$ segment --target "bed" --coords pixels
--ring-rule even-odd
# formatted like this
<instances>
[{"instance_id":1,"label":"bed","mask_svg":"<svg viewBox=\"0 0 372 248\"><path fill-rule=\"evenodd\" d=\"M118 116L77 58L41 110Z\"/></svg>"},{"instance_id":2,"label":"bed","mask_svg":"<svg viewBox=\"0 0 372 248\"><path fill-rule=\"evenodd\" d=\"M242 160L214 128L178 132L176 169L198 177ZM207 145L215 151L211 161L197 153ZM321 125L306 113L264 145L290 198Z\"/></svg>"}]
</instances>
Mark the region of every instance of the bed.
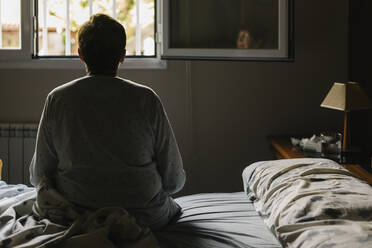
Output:
<instances>
[{"instance_id":1,"label":"bed","mask_svg":"<svg viewBox=\"0 0 372 248\"><path fill-rule=\"evenodd\" d=\"M331 160L321 159L291 159L289 160L263 161L254 163L246 167L242 174L244 191L231 193L205 193L180 197L176 199L183 211L178 220L171 223L163 230L151 233L141 231L136 237L144 237L141 242L129 242L125 238L114 246L115 242L106 242L117 238L107 233L107 228L97 224L103 222L96 221L94 226L87 229L75 228L80 225L75 223L69 228L51 223L47 218L34 218L35 209L36 189L22 185L9 185L0 180L0 231L1 247L71 247L62 245L74 238L83 236L82 229L94 234L88 238L95 244L86 247L160 247L169 248L246 247L301 247L305 248L316 247L372 247L372 189L368 184L353 176L339 165ZM129 237L134 232L126 230L120 237ZM99 215L95 214L96 220L100 219ZM105 243L99 243L101 239L105 239ZM93 224L91 216L89 224ZM67 208L63 207L65 213Z\"/></svg>"}]
</instances>

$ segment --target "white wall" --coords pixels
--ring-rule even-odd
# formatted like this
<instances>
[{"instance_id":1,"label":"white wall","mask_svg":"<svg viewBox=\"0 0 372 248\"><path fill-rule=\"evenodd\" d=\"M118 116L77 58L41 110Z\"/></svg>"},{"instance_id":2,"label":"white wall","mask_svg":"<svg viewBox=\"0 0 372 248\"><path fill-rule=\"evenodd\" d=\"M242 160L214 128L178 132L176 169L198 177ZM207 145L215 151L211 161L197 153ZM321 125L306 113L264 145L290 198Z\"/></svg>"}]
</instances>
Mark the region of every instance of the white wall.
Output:
<instances>
[{"instance_id":1,"label":"white wall","mask_svg":"<svg viewBox=\"0 0 372 248\"><path fill-rule=\"evenodd\" d=\"M348 40L348 0L312 0L295 0L295 62L243 62L221 61L169 61L167 70L134 70L120 71L119 75L154 88L160 95L166 107L184 157L184 167L188 174L188 180L181 195L202 192L226 192L242 190L241 171L251 162L274 158L265 137L269 134L313 133L323 130L342 129L342 113L337 111L322 109L319 105L334 81L347 81L348 73ZM14 69L0 71L0 121L27 122L38 122L46 94L55 87L74 78L84 75L83 71L73 70Z\"/></svg>"}]
</instances>

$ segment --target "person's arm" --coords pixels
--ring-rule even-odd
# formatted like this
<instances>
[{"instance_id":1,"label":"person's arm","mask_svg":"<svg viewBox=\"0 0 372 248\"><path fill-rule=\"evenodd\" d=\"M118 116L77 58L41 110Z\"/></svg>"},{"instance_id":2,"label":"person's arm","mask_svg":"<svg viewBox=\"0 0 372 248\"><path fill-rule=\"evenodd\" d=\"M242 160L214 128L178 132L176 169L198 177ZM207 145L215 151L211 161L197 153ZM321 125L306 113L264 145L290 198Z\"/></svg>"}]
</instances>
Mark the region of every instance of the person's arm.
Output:
<instances>
[{"instance_id":1,"label":"person's arm","mask_svg":"<svg viewBox=\"0 0 372 248\"><path fill-rule=\"evenodd\" d=\"M163 188L167 193L172 194L176 193L182 189L185 183L186 177L185 172L183 168L182 158L171 126L163 106L159 98L157 96L155 99L155 114L154 123L155 145L155 156L157 163L158 170L162 178Z\"/></svg>"},{"instance_id":2,"label":"person's arm","mask_svg":"<svg viewBox=\"0 0 372 248\"><path fill-rule=\"evenodd\" d=\"M52 178L56 172L58 160L56 152L52 141L51 136L49 125L50 115L50 95L47 96L44 107L41 117L37 133L35 150L30 166L30 181L33 186L37 186L40 182L43 177Z\"/></svg>"}]
</instances>

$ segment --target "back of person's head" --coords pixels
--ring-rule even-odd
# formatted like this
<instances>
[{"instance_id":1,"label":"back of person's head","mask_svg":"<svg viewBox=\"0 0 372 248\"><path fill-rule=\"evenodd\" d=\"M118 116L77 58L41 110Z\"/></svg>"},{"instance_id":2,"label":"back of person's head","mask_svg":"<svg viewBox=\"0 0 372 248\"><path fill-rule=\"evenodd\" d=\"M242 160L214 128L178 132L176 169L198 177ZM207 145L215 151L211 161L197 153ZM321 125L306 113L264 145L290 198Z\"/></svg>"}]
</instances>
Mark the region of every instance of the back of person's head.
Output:
<instances>
[{"instance_id":1,"label":"back of person's head","mask_svg":"<svg viewBox=\"0 0 372 248\"><path fill-rule=\"evenodd\" d=\"M87 67L87 73L95 75L99 74L108 75L116 75L119 63L125 51L126 41L126 35L124 27L114 19L109 16L102 14L97 14L90 17L89 21L85 22L80 28L78 34L79 51Z\"/></svg>"}]
</instances>

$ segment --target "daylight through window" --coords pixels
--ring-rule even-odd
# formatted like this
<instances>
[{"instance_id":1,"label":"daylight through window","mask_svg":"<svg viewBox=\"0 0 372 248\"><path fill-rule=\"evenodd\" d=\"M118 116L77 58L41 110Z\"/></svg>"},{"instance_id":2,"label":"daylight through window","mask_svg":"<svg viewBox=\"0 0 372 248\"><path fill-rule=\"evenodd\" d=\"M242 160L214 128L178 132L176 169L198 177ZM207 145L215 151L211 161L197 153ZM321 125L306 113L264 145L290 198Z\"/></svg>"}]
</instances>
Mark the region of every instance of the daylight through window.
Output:
<instances>
[{"instance_id":1,"label":"daylight through window","mask_svg":"<svg viewBox=\"0 0 372 248\"><path fill-rule=\"evenodd\" d=\"M21 44L20 39L20 0L0 0L0 49L20 49Z\"/></svg>"},{"instance_id":2,"label":"daylight through window","mask_svg":"<svg viewBox=\"0 0 372 248\"><path fill-rule=\"evenodd\" d=\"M98 13L108 14L116 19L125 26L127 34L127 56L155 56L155 0L57 0L37 0L37 6L38 32L35 32L37 36L36 50L38 56L77 56L77 33L80 26L92 15Z\"/></svg>"}]
</instances>

